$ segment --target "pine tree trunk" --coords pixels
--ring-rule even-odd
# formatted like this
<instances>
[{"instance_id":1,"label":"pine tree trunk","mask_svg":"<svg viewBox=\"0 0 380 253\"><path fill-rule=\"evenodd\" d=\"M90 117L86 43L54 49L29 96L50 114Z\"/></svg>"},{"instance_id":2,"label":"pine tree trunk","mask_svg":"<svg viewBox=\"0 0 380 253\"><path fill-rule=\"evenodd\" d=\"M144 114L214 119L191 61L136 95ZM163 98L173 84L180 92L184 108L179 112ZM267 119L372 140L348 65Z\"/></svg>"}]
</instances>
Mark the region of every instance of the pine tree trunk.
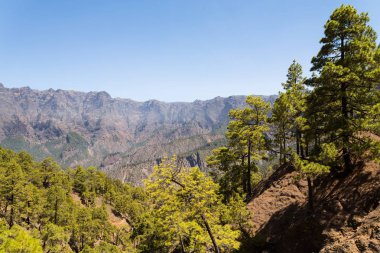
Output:
<instances>
[{"instance_id":1,"label":"pine tree trunk","mask_svg":"<svg viewBox=\"0 0 380 253\"><path fill-rule=\"evenodd\" d=\"M244 177L242 181L243 187L243 192L247 192L247 185L245 180ZM241 166L242 170L244 169L245 161L245 155L242 155L241 160Z\"/></svg>"},{"instance_id":2,"label":"pine tree trunk","mask_svg":"<svg viewBox=\"0 0 380 253\"><path fill-rule=\"evenodd\" d=\"M300 130L299 132L299 136L300 150L300 154L302 159L306 158L305 157L304 147L302 141L302 134Z\"/></svg>"},{"instance_id":3,"label":"pine tree trunk","mask_svg":"<svg viewBox=\"0 0 380 253\"><path fill-rule=\"evenodd\" d=\"M180 241L181 245L181 252L184 253L185 253L185 248L183 240L181 235L179 234Z\"/></svg>"},{"instance_id":4,"label":"pine tree trunk","mask_svg":"<svg viewBox=\"0 0 380 253\"><path fill-rule=\"evenodd\" d=\"M315 153L315 149L316 151L318 147L318 136L319 135L315 134L314 141L314 151Z\"/></svg>"},{"instance_id":5,"label":"pine tree trunk","mask_svg":"<svg viewBox=\"0 0 380 253\"><path fill-rule=\"evenodd\" d=\"M5 204L5 205L3 213L4 217L6 216L8 208L8 200Z\"/></svg>"},{"instance_id":6,"label":"pine tree trunk","mask_svg":"<svg viewBox=\"0 0 380 253\"><path fill-rule=\"evenodd\" d=\"M279 161L281 166L283 159L283 152L282 141L280 141L280 156Z\"/></svg>"},{"instance_id":7,"label":"pine tree trunk","mask_svg":"<svg viewBox=\"0 0 380 253\"><path fill-rule=\"evenodd\" d=\"M308 203L309 211L312 212L313 212L314 208L314 203L313 190L313 186L312 181L310 177L310 176L307 177L308 187Z\"/></svg>"},{"instance_id":8,"label":"pine tree trunk","mask_svg":"<svg viewBox=\"0 0 380 253\"><path fill-rule=\"evenodd\" d=\"M286 162L286 138L284 135L283 144L283 153L284 151L283 156L283 164L287 163Z\"/></svg>"},{"instance_id":9,"label":"pine tree trunk","mask_svg":"<svg viewBox=\"0 0 380 253\"><path fill-rule=\"evenodd\" d=\"M31 224L30 220L30 216L29 211L28 211L27 218L26 217L26 222L29 226ZM27 205L28 209L29 210L30 204L30 203L28 200Z\"/></svg>"},{"instance_id":10,"label":"pine tree trunk","mask_svg":"<svg viewBox=\"0 0 380 253\"><path fill-rule=\"evenodd\" d=\"M247 196L250 197L252 192L251 177L251 140L248 140L248 150L247 173L247 179L246 177L247 183Z\"/></svg>"},{"instance_id":11,"label":"pine tree trunk","mask_svg":"<svg viewBox=\"0 0 380 253\"><path fill-rule=\"evenodd\" d=\"M300 143L299 136L299 132L300 131L296 130L296 151L298 156L300 156Z\"/></svg>"},{"instance_id":12,"label":"pine tree trunk","mask_svg":"<svg viewBox=\"0 0 380 253\"><path fill-rule=\"evenodd\" d=\"M11 228L12 228L14 224L14 196L12 193L10 200L10 208L11 206L10 211L9 226Z\"/></svg>"},{"instance_id":13,"label":"pine tree trunk","mask_svg":"<svg viewBox=\"0 0 380 253\"><path fill-rule=\"evenodd\" d=\"M347 173L351 172L352 168L351 161L351 157L349 149L349 134L347 133L348 121L348 112L347 103L348 105L346 90L347 88L345 84L342 84L341 87L342 96L341 101L341 108L344 120L343 139L343 150L342 148L343 153L343 157L345 170Z\"/></svg>"},{"instance_id":14,"label":"pine tree trunk","mask_svg":"<svg viewBox=\"0 0 380 253\"><path fill-rule=\"evenodd\" d=\"M203 221L207 231L213 244L214 249L215 253L220 253L219 247L218 247L215 239L213 235L210 227L204 215L202 214L201 213L201 217Z\"/></svg>"},{"instance_id":15,"label":"pine tree trunk","mask_svg":"<svg viewBox=\"0 0 380 253\"><path fill-rule=\"evenodd\" d=\"M55 204L55 208L54 219L54 223L57 224L58 216L57 218L58 214L58 201L56 198Z\"/></svg>"},{"instance_id":16,"label":"pine tree trunk","mask_svg":"<svg viewBox=\"0 0 380 253\"><path fill-rule=\"evenodd\" d=\"M10 211L10 216L9 227L12 228L14 224L14 209L12 204Z\"/></svg>"},{"instance_id":17,"label":"pine tree trunk","mask_svg":"<svg viewBox=\"0 0 380 253\"><path fill-rule=\"evenodd\" d=\"M343 156L345 171L347 173L351 172L352 168L351 161L351 157L349 149L349 135L347 131L348 123L348 110L347 105L348 107L347 94L347 85L346 83L342 83L340 88L341 92L341 111L343 116L344 122L343 127L343 147L342 152L343 150ZM341 57L342 64L344 67L345 53L344 49L345 43L345 38L343 37L342 36L340 45Z\"/></svg>"},{"instance_id":18,"label":"pine tree trunk","mask_svg":"<svg viewBox=\"0 0 380 253\"><path fill-rule=\"evenodd\" d=\"M81 246L81 250L85 249L84 248L84 236L82 235L80 236Z\"/></svg>"}]
</instances>

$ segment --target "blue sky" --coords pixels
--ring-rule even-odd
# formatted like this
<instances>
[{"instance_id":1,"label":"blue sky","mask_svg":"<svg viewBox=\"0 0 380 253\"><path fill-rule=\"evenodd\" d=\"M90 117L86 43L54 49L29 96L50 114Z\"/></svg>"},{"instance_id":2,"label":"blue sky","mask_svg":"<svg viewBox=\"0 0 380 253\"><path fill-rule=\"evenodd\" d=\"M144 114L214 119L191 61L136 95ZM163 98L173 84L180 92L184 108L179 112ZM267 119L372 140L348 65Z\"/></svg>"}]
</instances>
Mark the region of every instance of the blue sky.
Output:
<instances>
[{"instance_id":1,"label":"blue sky","mask_svg":"<svg viewBox=\"0 0 380 253\"><path fill-rule=\"evenodd\" d=\"M276 94L280 89L290 63L295 59L303 65L306 73L310 66L310 60L319 50L324 24L334 9L344 3L352 4L360 11L368 12L371 18L371 25L380 34L380 0L341 1L329 0L289 0L285 1L275 0L256 1L252 0L127 0L121 1L105 0L0 0L0 81L8 87L30 86L35 89L70 89L84 91L106 91L114 97L130 98L136 100L158 99L165 101L186 101L241 94Z\"/></svg>"}]
</instances>

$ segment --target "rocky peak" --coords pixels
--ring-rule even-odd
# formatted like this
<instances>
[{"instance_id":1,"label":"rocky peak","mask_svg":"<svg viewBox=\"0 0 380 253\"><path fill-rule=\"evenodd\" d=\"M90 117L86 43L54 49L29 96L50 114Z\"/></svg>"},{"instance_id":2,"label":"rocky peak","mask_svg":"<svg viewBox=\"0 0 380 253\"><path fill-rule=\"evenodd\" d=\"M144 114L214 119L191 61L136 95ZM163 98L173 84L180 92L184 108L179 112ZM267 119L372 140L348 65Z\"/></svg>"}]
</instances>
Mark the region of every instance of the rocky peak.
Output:
<instances>
[{"instance_id":1,"label":"rocky peak","mask_svg":"<svg viewBox=\"0 0 380 253\"><path fill-rule=\"evenodd\" d=\"M155 100L151 100L144 102L137 102L129 99L113 98L106 92L86 92L58 90L51 89L42 91L30 89L29 87L8 89L1 85L0 100L0 145L19 151L23 149L41 158L48 156L52 156L64 166L89 165L98 166L105 165L101 168L118 178L141 178L141 173L149 171L145 166L150 166L152 162L168 154L180 154L188 158L188 162L199 166L202 162L198 150L203 149L202 156L207 155L214 142L220 142L224 140L224 131L228 121L228 109L245 106L245 96L218 97L210 100L201 101L168 103ZM118 153L118 159L111 163L104 161L108 155ZM126 168L138 164L140 169L130 169L128 173L139 174L135 176L125 175ZM66 136L70 136L71 141L67 143Z\"/></svg>"}]
</instances>

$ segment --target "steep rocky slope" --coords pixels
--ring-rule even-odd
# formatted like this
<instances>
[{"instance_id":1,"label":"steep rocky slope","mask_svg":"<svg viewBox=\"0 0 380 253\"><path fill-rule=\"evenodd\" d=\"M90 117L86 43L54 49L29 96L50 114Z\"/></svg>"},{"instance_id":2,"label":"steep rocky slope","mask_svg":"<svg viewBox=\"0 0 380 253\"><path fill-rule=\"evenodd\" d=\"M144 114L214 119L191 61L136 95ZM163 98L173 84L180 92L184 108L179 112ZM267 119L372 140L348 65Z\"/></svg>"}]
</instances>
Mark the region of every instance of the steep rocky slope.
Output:
<instances>
[{"instance_id":1,"label":"steep rocky slope","mask_svg":"<svg viewBox=\"0 0 380 253\"><path fill-rule=\"evenodd\" d=\"M252 233L254 238L246 241L242 252L339 252L380 252L380 166L372 162L366 162L347 177L337 172L318 178L315 182L315 211L311 214L307 207L307 186L305 181L298 179L297 174L290 166L284 166L280 168L268 179L260 183L255 189L254 196L248 205L252 213L253 225Z\"/></svg>"},{"instance_id":2,"label":"steep rocky slope","mask_svg":"<svg viewBox=\"0 0 380 253\"><path fill-rule=\"evenodd\" d=\"M79 92L48 89L44 91L33 90L27 87L9 89L0 84L0 145L18 151L23 149L34 155L38 160L46 156L51 156L57 160L64 166L89 165L98 166L115 177L137 183L148 174L152 166L165 155L178 154L186 164L202 166L204 158L213 147L224 142L224 132L228 119L228 111L232 108L245 106L245 96L233 96L226 98L218 97L205 101L166 103L154 100L143 102L138 102L127 99L113 98L105 92ZM273 102L276 96L267 96L267 100Z\"/></svg>"}]
</instances>

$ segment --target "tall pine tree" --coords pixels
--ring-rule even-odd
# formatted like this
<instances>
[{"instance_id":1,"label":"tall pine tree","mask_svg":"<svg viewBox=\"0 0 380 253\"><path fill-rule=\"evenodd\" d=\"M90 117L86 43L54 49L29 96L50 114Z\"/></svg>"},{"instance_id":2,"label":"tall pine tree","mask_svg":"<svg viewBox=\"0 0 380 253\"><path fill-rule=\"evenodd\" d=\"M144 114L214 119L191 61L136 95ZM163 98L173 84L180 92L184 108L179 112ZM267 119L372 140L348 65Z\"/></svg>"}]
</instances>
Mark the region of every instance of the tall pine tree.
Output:
<instances>
[{"instance_id":1,"label":"tall pine tree","mask_svg":"<svg viewBox=\"0 0 380 253\"><path fill-rule=\"evenodd\" d=\"M315 125L318 125L318 135L315 142L317 151L322 143L333 143L338 149L342 158L346 172L351 170L355 161L361 157L369 140L363 132L366 128L365 123L369 115L369 109L379 102L376 94L380 91L376 87L379 82L379 65L375 57L377 53L376 34L368 24L369 18L366 13L358 13L356 9L349 5L343 5L334 11L325 25L324 36L321 40L322 46L317 56L312 59L312 70L317 74L309 80L309 84L314 88L308 102L309 114Z\"/></svg>"},{"instance_id":2,"label":"tall pine tree","mask_svg":"<svg viewBox=\"0 0 380 253\"><path fill-rule=\"evenodd\" d=\"M282 84L286 92L280 92L279 96L276 100L273 106L271 121L276 129L274 134L276 143L279 147L280 159L281 164L286 162L286 156L290 154L292 147L295 143L295 149L298 155L305 157L304 150L305 143L303 137L306 123L306 119L304 117L304 113L306 105L306 98L307 94L305 86L305 79L302 75L302 66L294 60L288 70L287 78L286 82Z\"/></svg>"}]
</instances>

